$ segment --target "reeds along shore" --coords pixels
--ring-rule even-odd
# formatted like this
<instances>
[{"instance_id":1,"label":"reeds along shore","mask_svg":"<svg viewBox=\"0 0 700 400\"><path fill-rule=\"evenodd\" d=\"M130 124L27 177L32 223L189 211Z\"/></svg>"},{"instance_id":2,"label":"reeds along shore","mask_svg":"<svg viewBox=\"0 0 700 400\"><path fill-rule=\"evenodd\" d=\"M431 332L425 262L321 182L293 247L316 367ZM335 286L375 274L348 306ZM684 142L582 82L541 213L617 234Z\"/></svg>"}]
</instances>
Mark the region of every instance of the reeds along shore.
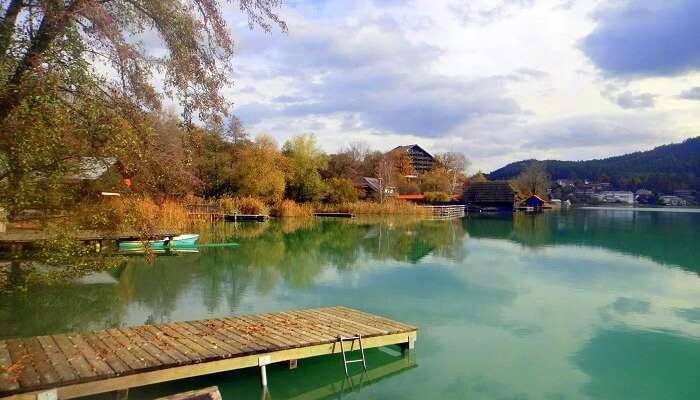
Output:
<instances>
[{"instance_id":1,"label":"reeds along shore","mask_svg":"<svg viewBox=\"0 0 700 400\"><path fill-rule=\"evenodd\" d=\"M383 202L361 201L337 204L321 203L298 203L292 200L284 200L276 204L269 205L258 199L250 197L225 197L210 201L205 201L201 199L169 200L157 202L147 197L135 197L131 198L117 198L84 207L77 211L76 221L86 228L97 229L133 229L146 231L160 229L169 229L182 230L204 220L203 215L190 212L194 204L214 204L220 212L230 214L258 214L284 218L289 217L312 217L318 212L351 213L357 215L408 215L421 216L429 214L428 210L412 203L396 199L390 199Z\"/></svg>"}]
</instances>

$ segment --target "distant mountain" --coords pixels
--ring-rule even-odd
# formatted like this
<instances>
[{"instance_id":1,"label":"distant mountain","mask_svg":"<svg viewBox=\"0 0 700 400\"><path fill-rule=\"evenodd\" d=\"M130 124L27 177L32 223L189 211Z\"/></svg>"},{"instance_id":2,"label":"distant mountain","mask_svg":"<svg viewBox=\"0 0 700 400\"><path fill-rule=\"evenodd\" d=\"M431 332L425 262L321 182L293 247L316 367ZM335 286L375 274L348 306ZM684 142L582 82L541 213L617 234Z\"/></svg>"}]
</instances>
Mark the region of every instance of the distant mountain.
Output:
<instances>
[{"instance_id":1,"label":"distant mountain","mask_svg":"<svg viewBox=\"0 0 700 400\"><path fill-rule=\"evenodd\" d=\"M587 180L612 183L616 188L627 189L647 188L659 192L668 192L681 189L691 189L700 190L700 136L680 143L660 146L650 150L602 159L583 161L544 160L545 167L553 180L560 179ZM515 177L534 160L524 160L509 164L488 174L489 180L507 180Z\"/></svg>"}]
</instances>

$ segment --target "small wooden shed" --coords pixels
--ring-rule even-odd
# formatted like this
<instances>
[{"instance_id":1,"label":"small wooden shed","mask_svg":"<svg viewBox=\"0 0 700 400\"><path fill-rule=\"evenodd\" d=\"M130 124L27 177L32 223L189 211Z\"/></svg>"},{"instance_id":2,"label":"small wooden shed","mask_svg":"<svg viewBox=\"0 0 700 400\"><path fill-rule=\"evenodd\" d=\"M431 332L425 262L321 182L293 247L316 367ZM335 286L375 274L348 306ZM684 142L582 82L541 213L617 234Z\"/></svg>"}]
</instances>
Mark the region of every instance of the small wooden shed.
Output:
<instances>
[{"instance_id":1,"label":"small wooden shed","mask_svg":"<svg viewBox=\"0 0 700 400\"><path fill-rule=\"evenodd\" d=\"M534 194L529 197L522 202L522 206L527 207L531 207L535 209L539 209L543 208L546 203L546 201L538 195Z\"/></svg>"}]
</instances>

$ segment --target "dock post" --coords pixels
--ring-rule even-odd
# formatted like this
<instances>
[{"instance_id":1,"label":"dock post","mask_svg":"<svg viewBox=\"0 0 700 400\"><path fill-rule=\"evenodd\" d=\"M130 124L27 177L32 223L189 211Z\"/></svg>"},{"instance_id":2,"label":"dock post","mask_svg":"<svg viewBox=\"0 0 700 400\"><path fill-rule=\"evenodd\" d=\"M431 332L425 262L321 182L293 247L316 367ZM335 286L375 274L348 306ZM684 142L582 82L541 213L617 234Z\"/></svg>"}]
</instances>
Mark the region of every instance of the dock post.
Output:
<instances>
[{"instance_id":1,"label":"dock post","mask_svg":"<svg viewBox=\"0 0 700 400\"><path fill-rule=\"evenodd\" d=\"M265 390L268 386L266 370L266 365L270 364L271 359L269 355L267 356L259 357L258 363L260 367L261 377L261 385Z\"/></svg>"},{"instance_id":2,"label":"dock post","mask_svg":"<svg viewBox=\"0 0 700 400\"><path fill-rule=\"evenodd\" d=\"M268 385L267 382L266 367L267 366L263 365L261 367L261 384L265 389Z\"/></svg>"},{"instance_id":3,"label":"dock post","mask_svg":"<svg viewBox=\"0 0 700 400\"><path fill-rule=\"evenodd\" d=\"M409 337L407 342L402 343L400 344L401 352L404 353L409 350L413 350L415 347L415 338L413 337Z\"/></svg>"},{"instance_id":4,"label":"dock post","mask_svg":"<svg viewBox=\"0 0 700 400\"><path fill-rule=\"evenodd\" d=\"M18 258L21 256L22 252L22 244L20 243L12 243L11 246L11 254L14 258Z\"/></svg>"},{"instance_id":5,"label":"dock post","mask_svg":"<svg viewBox=\"0 0 700 400\"><path fill-rule=\"evenodd\" d=\"M126 389L114 391L114 400L128 400L129 390L128 388Z\"/></svg>"}]
</instances>

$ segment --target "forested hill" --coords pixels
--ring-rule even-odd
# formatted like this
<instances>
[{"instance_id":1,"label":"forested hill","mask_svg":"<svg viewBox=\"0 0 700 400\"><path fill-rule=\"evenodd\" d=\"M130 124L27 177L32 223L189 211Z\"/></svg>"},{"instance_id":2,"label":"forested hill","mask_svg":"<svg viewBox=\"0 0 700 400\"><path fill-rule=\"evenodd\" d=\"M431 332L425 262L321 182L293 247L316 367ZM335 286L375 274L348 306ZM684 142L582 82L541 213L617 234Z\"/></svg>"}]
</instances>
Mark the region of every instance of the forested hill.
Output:
<instances>
[{"instance_id":1,"label":"forested hill","mask_svg":"<svg viewBox=\"0 0 700 400\"><path fill-rule=\"evenodd\" d=\"M545 166L552 179L585 179L601 182L610 182L617 187L626 189L647 188L655 191L664 192L680 189L693 189L700 190L700 136L680 143L660 146L648 151L639 152L602 159L583 161L570 161L548 160L544 161ZM524 160L509 164L490 173L487 177L492 180L510 179L516 177L532 160Z\"/></svg>"}]
</instances>

